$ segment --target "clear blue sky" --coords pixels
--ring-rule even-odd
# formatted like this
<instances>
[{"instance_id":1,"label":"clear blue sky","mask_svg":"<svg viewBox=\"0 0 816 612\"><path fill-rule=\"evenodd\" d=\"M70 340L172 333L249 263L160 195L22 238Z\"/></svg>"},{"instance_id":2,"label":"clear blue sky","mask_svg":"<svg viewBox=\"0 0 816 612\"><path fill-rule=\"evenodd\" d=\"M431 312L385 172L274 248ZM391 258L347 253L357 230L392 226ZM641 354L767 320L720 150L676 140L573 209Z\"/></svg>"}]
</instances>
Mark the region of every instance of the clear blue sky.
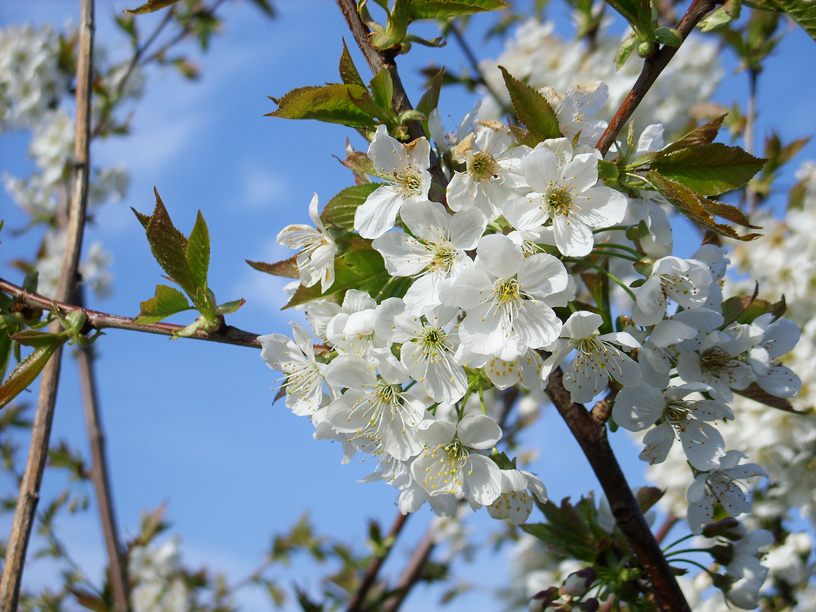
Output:
<instances>
[{"instance_id":1,"label":"clear blue sky","mask_svg":"<svg viewBox=\"0 0 816 612\"><path fill-rule=\"evenodd\" d=\"M340 126L262 117L276 108L266 95L279 96L296 87L337 81L337 65L344 35L363 74L365 66L333 1L276 1L279 18L268 22L248 2L226 7L224 36L215 37L209 54L198 58L204 78L198 83L183 82L172 69L150 71L144 99L136 106L132 136L93 144L92 163L104 166L126 163L133 180L126 201L106 205L85 239L100 239L114 255L115 296L90 307L132 317L162 279L142 230L129 207L150 214L156 185L177 227L188 233L200 208L209 224L212 241L211 287L221 301L244 298L248 303L228 322L255 333L288 333L287 322L299 314L278 310L284 305L283 282L250 269L243 260L277 261L293 253L275 244L275 235L286 224L308 222L307 205L316 190L323 204L351 182L351 175L331 155L343 156L347 133L358 149L366 149L361 137ZM254 350L112 330L98 343L100 392L116 506L124 533L135 533L141 511L169 502L168 517L182 537L185 561L224 570L237 580L259 563L274 531L284 530L307 510L319 530L364 545L366 519L374 517L387 529L395 513L396 490L384 485L355 483L375 468L371 460L340 466L340 447L311 439L312 425L292 415L281 402L272 407L274 375ZM815 46L798 28L787 37L760 80L760 138L772 119L785 139L816 134L813 94L816 73ZM533 468L545 481L552 499L576 498L597 485L575 443L554 412L548 412L527 438L542 451ZM68 439L79 448L87 447L75 366L70 359L65 367L52 440ZM0 7L0 26L23 22L62 24L71 15L76 23L77 3L61 0L4 0ZM105 554L93 512L60 525L91 576L98 576ZM398 62L411 99L420 98L417 68L431 61L460 69L465 63L453 43L441 51L421 49ZM112 0L97 2L98 43L121 54L125 44L112 23L115 14L138 3ZM27 134L2 135L0 170L23 176L30 166L26 158ZM457 121L475 101L458 90L444 90L440 109ZM397 546L398 561L421 535L432 515L427 508L411 519L407 533ZM3 234L3 261L33 253L31 238L13 239L7 230ZM458 572L496 584L502 575L484 555L473 570L459 565ZM641 466L625 437L615 436L635 484L641 483ZM738 76L716 96L725 105L743 96L746 77ZM3 192L0 207L8 229L20 226L24 219ZM484 512L469 523L483 532L494 524ZM500 47L476 45L484 57L496 57ZM31 566L30 580L46 580L47 571ZM19 282L19 275L4 263L0 275ZM816 157L813 143L794 161ZM455 609L471 608L478 599L462 599ZM52 492L60 485L46 474L45 488ZM300 576L306 585L318 583L313 574ZM564 18L566 10L556 5L550 14Z\"/></svg>"}]
</instances>

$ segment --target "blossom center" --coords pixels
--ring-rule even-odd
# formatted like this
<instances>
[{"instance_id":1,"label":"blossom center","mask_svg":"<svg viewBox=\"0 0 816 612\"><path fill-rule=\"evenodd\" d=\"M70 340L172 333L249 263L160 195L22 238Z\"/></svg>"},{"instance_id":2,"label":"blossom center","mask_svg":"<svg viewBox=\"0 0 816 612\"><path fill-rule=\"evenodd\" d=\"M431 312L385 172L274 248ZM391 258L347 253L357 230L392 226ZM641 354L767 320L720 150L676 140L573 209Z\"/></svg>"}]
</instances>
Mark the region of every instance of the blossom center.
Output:
<instances>
[{"instance_id":1,"label":"blossom center","mask_svg":"<svg viewBox=\"0 0 816 612\"><path fill-rule=\"evenodd\" d=\"M480 181L498 178L498 165L492 156L485 152L481 151L474 154L469 164L469 171L475 181Z\"/></svg>"},{"instance_id":2,"label":"blossom center","mask_svg":"<svg viewBox=\"0 0 816 612\"><path fill-rule=\"evenodd\" d=\"M450 348L446 344L448 335L442 328L436 327L427 327L422 333L420 337L420 343L422 347L423 355L428 359L435 359L441 353L443 353Z\"/></svg>"},{"instance_id":3,"label":"blossom center","mask_svg":"<svg viewBox=\"0 0 816 612\"><path fill-rule=\"evenodd\" d=\"M557 186L550 189L546 197L549 208L550 217L553 218L556 216L569 216L573 207L573 200L569 188L562 186Z\"/></svg>"},{"instance_id":4,"label":"blossom center","mask_svg":"<svg viewBox=\"0 0 816 612\"><path fill-rule=\"evenodd\" d=\"M434 244L431 255L431 261L427 269L432 272L446 272L450 271L456 258L457 253L456 249L446 242L441 244Z\"/></svg>"},{"instance_id":5,"label":"blossom center","mask_svg":"<svg viewBox=\"0 0 816 612\"><path fill-rule=\"evenodd\" d=\"M402 173L394 172L394 176L395 186L404 198L414 197L422 195L422 177L418 169L412 166L408 166Z\"/></svg>"},{"instance_id":6,"label":"blossom center","mask_svg":"<svg viewBox=\"0 0 816 612\"><path fill-rule=\"evenodd\" d=\"M724 370L729 370L734 368L733 358L721 347L715 346L704 352L700 357L700 366L703 371L715 374Z\"/></svg>"},{"instance_id":7,"label":"blossom center","mask_svg":"<svg viewBox=\"0 0 816 612\"><path fill-rule=\"evenodd\" d=\"M516 279L500 279L495 282L493 290L493 294L499 305L510 306L518 304L522 299L520 285Z\"/></svg>"}]
</instances>

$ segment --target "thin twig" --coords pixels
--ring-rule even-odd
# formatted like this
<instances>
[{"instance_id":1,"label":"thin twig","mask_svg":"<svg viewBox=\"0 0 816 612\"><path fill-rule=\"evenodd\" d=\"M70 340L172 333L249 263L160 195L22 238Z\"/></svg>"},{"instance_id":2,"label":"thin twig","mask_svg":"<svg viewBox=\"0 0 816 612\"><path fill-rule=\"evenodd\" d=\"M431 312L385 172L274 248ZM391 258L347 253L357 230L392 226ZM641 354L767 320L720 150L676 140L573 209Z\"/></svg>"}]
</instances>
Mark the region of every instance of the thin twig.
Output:
<instances>
[{"instance_id":1,"label":"thin twig","mask_svg":"<svg viewBox=\"0 0 816 612\"><path fill-rule=\"evenodd\" d=\"M602 487L608 499L615 520L628 542L647 578L651 583L656 605L661 612L691 612L669 565L643 516L641 511L608 441L606 427L595 420L583 405L572 403L570 393L562 384L563 371L559 367L550 375L546 391L581 447Z\"/></svg>"},{"instance_id":2,"label":"thin twig","mask_svg":"<svg viewBox=\"0 0 816 612\"><path fill-rule=\"evenodd\" d=\"M749 76L749 93L746 117L745 131L743 137L745 151L751 154L754 154L754 134L756 118L756 106L758 73L756 69L749 68L748 72ZM753 214L756 210L758 203L758 194L749 181L745 188L745 194L747 202L747 210L749 215Z\"/></svg>"},{"instance_id":3,"label":"thin twig","mask_svg":"<svg viewBox=\"0 0 816 612\"><path fill-rule=\"evenodd\" d=\"M105 440L99 407L94 360L94 346L78 347L76 355L82 390L85 416L92 458L91 477L94 485L103 533L109 560L109 579L116 608L119 612L129 612L131 608L129 598L129 582L125 557L119 541L117 524L108 472L108 467L105 449ZM76 294L78 304L83 305L82 287L78 287Z\"/></svg>"},{"instance_id":4,"label":"thin twig","mask_svg":"<svg viewBox=\"0 0 816 612\"><path fill-rule=\"evenodd\" d=\"M362 581L349 602L346 612L360 612L363 608L367 594L375 583L381 568L387 558L394 547L396 540L403 528L410 514L406 514L398 513L386 538L384 550L379 554L375 554L368 566Z\"/></svg>"},{"instance_id":5,"label":"thin twig","mask_svg":"<svg viewBox=\"0 0 816 612\"><path fill-rule=\"evenodd\" d=\"M109 329L123 329L167 336L171 336L184 328L184 326L165 323L143 324L134 323L134 318L115 315L83 308L74 304L52 300L41 295L24 289L0 278L0 291L13 297L26 306L52 312L57 308L64 313L80 310L87 316L87 326L92 329L100 330ZM262 348L257 335L231 326L224 326L215 332L209 333L198 330L188 338L210 341L254 348Z\"/></svg>"},{"instance_id":6,"label":"thin twig","mask_svg":"<svg viewBox=\"0 0 816 612\"><path fill-rule=\"evenodd\" d=\"M383 612L396 612L419 579L421 574L422 569L429 558L435 546L433 528L431 527L426 531L425 535L411 557L399 578L395 590L395 595L384 603Z\"/></svg>"},{"instance_id":7,"label":"thin twig","mask_svg":"<svg viewBox=\"0 0 816 612\"><path fill-rule=\"evenodd\" d=\"M603 155L607 153L619 133L636 109L657 78L675 55L679 48L664 45L653 55L645 59L641 73L636 82L611 121L596 145ZM694 0L678 25L677 30L684 42L699 21L715 7L715 0Z\"/></svg>"},{"instance_id":8,"label":"thin twig","mask_svg":"<svg viewBox=\"0 0 816 612\"><path fill-rule=\"evenodd\" d=\"M58 349L43 370L28 459L16 507L0 585L0 604L2 612L13 612L17 609L27 548L33 526L42 478L47 459L50 434L57 394L62 352ZM74 150L75 172L66 235L66 245L56 292L57 299L63 301L69 298L76 285L87 203L90 162L89 147L90 137L92 69L94 26L94 0L81 0L79 28L76 100L77 111ZM53 332L59 331L59 321L53 321L50 327Z\"/></svg>"},{"instance_id":9,"label":"thin twig","mask_svg":"<svg viewBox=\"0 0 816 612\"><path fill-rule=\"evenodd\" d=\"M473 71L477 74L478 78L477 82L485 87L490 96L498 103L502 115L509 114L514 114L512 109L499 95L486 79L479 65L478 60L470 46L456 22L450 22L447 27L452 34L470 64Z\"/></svg>"},{"instance_id":10,"label":"thin twig","mask_svg":"<svg viewBox=\"0 0 816 612\"><path fill-rule=\"evenodd\" d=\"M679 520L681 519L672 513L669 513L655 535L655 539L660 545L663 541L670 531Z\"/></svg>"}]
</instances>

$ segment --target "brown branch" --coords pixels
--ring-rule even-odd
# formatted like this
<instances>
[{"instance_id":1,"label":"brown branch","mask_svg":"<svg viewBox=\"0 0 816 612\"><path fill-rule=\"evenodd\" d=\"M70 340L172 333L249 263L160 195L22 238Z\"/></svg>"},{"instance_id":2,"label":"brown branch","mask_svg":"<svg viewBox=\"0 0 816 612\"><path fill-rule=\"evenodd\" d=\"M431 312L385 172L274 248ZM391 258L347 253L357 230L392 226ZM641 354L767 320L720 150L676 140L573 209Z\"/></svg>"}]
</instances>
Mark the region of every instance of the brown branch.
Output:
<instances>
[{"instance_id":1,"label":"brown branch","mask_svg":"<svg viewBox=\"0 0 816 612\"><path fill-rule=\"evenodd\" d=\"M42 478L46 462L60 372L62 351L58 349L43 369L28 458L9 538L2 577L0 581L0 604L2 612L13 612L17 609L27 548L33 526ZM74 150L75 171L66 234L66 245L56 292L57 300L67 300L76 285L87 203L90 162L89 146L90 136L94 23L94 0L81 0L79 27L76 102L77 111ZM50 327L51 331L59 331L59 321L53 321Z\"/></svg>"},{"instance_id":2,"label":"brown branch","mask_svg":"<svg viewBox=\"0 0 816 612\"><path fill-rule=\"evenodd\" d=\"M672 513L669 513L655 535L655 539L658 543L662 543L665 538L674 526L681 519Z\"/></svg>"},{"instance_id":3,"label":"brown branch","mask_svg":"<svg viewBox=\"0 0 816 612\"><path fill-rule=\"evenodd\" d=\"M663 45L652 56L645 59L641 73L636 82L611 121L596 145L603 155L607 153L619 133L636 109L657 78L680 48ZM699 21L714 8L716 0L694 0L689 8L677 26L677 30L684 42Z\"/></svg>"},{"instance_id":4,"label":"brown branch","mask_svg":"<svg viewBox=\"0 0 816 612\"><path fill-rule=\"evenodd\" d=\"M359 612L364 609L363 606L366 597L371 588L375 583L381 568L394 546L395 542L407 520L410 515L406 514L398 513L385 540L385 549L379 554L375 554L368 566L362 581L349 602L346 612Z\"/></svg>"},{"instance_id":5,"label":"brown branch","mask_svg":"<svg viewBox=\"0 0 816 612\"><path fill-rule=\"evenodd\" d=\"M383 609L384 612L396 612L399 608L413 587L419 580L421 573L423 567L428 560L435 546L433 528L430 527L414 552L399 578L395 590L395 595L385 602Z\"/></svg>"},{"instance_id":6,"label":"brown branch","mask_svg":"<svg viewBox=\"0 0 816 612\"><path fill-rule=\"evenodd\" d=\"M643 516L641 511L608 441L606 427L596 421L583 405L572 403L570 393L563 385L561 368L557 368L550 376L546 391L581 447L600 483L608 500L615 520L624 535L651 585L658 609L664 612L691 612L669 565Z\"/></svg>"},{"instance_id":7,"label":"brown branch","mask_svg":"<svg viewBox=\"0 0 816 612\"><path fill-rule=\"evenodd\" d=\"M133 318L96 311L81 307L74 304L52 300L41 295L24 289L0 278L0 291L12 296L22 304L29 307L49 311L53 311L57 308L65 314L77 310L82 311L86 316L88 321L87 325L92 329L100 330L109 329L121 329L170 336L184 328L185 326L165 323L141 324L135 323ZM257 335L231 326L226 326L209 334L200 330L192 334L189 338L216 342L254 348L262 348Z\"/></svg>"},{"instance_id":8,"label":"brown branch","mask_svg":"<svg viewBox=\"0 0 816 612\"><path fill-rule=\"evenodd\" d=\"M92 458L91 478L94 485L103 533L109 560L109 582L111 586L116 609L120 612L130 612L129 585L125 555L119 542L117 524L108 472L108 467L105 450L105 440L99 407L95 370L93 364L95 352L93 346L79 347L76 355L82 390L85 416ZM77 301L80 305L84 303L81 286L76 293Z\"/></svg>"},{"instance_id":9,"label":"brown branch","mask_svg":"<svg viewBox=\"0 0 816 612\"><path fill-rule=\"evenodd\" d=\"M413 109L398 73L394 59L396 51L379 51L371 47L368 43L370 31L358 13L356 0L335 0L343 15L348 26L367 62L372 73L376 75L383 67L390 73L393 83L393 96L392 107L395 112L400 113ZM448 182L443 173L435 154L431 150L429 171L434 182L441 186L444 192ZM422 125L419 121L412 120L405 123L411 140L427 136Z\"/></svg>"}]
</instances>

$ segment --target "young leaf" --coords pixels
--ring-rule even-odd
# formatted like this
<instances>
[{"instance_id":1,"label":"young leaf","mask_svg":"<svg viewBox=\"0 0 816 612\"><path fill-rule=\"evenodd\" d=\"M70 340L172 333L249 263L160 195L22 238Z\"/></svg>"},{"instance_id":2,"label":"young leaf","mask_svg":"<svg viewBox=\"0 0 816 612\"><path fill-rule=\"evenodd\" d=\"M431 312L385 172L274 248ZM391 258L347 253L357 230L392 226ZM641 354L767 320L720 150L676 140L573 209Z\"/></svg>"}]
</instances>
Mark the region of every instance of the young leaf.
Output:
<instances>
[{"instance_id":1,"label":"young leaf","mask_svg":"<svg viewBox=\"0 0 816 612\"><path fill-rule=\"evenodd\" d=\"M470 15L481 12L501 10L511 6L508 2L501 0L412 0L409 6L410 15L415 19L448 19L466 15Z\"/></svg>"},{"instance_id":2,"label":"young leaf","mask_svg":"<svg viewBox=\"0 0 816 612\"><path fill-rule=\"evenodd\" d=\"M147 237L153 254L158 263L174 282L192 296L195 292L196 286L190 273L186 257L187 240L181 232L175 228L165 207L155 187L156 205L154 212L150 217L146 230Z\"/></svg>"},{"instance_id":3,"label":"young leaf","mask_svg":"<svg viewBox=\"0 0 816 612\"><path fill-rule=\"evenodd\" d=\"M16 367L0 388L0 410L4 407L23 391L35 380L54 353L70 338L66 335L55 335L51 342L39 347L22 361Z\"/></svg>"},{"instance_id":4,"label":"young leaf","mask_svg":"<svg viewBox=\"0 0 816 612\"><path fill-rule=\"evenodd\" d=\"M354 85L365 88L365 84L355 66L344 40L343 43L343 50L339 65L339 71L342 82L347 85Z\"/></svg>"},{"instance_id":5,"label":"young leaf","mask_svg":"<svg viewBox=\"0 0 816 612\"><path fill-rule=\"evenodd\" d=\"M417 111L428 117L432 111L438 107L440 91L444 80L445 69L443 66L439 71L432 79L428 88L421 98L416 108Z\"/></svg>"},{"instance_id":6,"label":"young leaf","mask_svg":"<svg viewBox=\"0 0 816 612\"><path fill-rule=\"evenodd\" d=\"M711 143L691 148L687 148L660 155L651 161L651 168L658 171L662 176L681 183L696 192L710 196L715 196L740 187L747 183L764 165L765 159L757 158L738 147L730 147L720 143Z\"/></svg>"},{"instance_id":7,"label":"young leaf","mask_svg":"<svg viewBox=\"0 0 816 612\"><path fill-rule=\"evenodd\" d=\"M510 95L513 106L519 119L529 131L531 137L538 142L551 138L557 138L562 136L555 113L543 95L525 83L511 76L504 67L498 66L502 72L506 86Z\"/></svg>"},{"instance_id":8,"label":"young leaf","mask_svg":"<svg viewBox=\"0 0 816 612\"><path fill-rule=\"evenodd\" d=\"M122 11L126 14L137 15L150 13L172 6L181 0L148 0L146 3L134 9Z\"/></svg>"},{"instance_id":9,"label":"young leaf","mask_svg":"<svg viewBox=\"0 0 816 612\"><path fill-rule=\"evenodd\" d=\"M714 219L713 213L707 209L715 203L701 196L681 183L664 177L655 170L650 170L645 178L680 212L701 227L711 230L718 234L744 241L748 241L759 238L762 234L753 233L741 236L730 226L717 223ZM726 204L716 203L717 214L721 216Z\"/></svg>"},{"instance_id":10,"label":"young leaf","mask_svg":"<svg viewBox=\"0 0 816 612\"><path fill-rule=\"evenodd\" d=\"M344 84L331 84L321 87L312 86L299 88L287 93L283 98L277 99L269 97L280 106L277 110L263 115L291 119L313 119L325 122L342 124L354 128L373 128L375 124L374 117L360 108L355 99L371 98L368 92L363 86Z\"/></svg>"},{"instance_id":11,"label":"young leaf","mask_svg":"<svg viewBox=\"0 0 816 612\"><path fill-rule=\"evenodd\" d=\"M346 188L333 197L326 205L320 216L323 223L339 227L353 232L355 212L375 190L383 185L379 183L367 183Z\"/></svg>"},{"instance_id":12,"label":"young leaf","mask_svg":"<svg viewBox=\"0 0 816 612\"><path fill-rule=\"evenodd\" d=\"M207 287L207 281L210 253L210 240L207 225L199 209L197 215L196 222L187 241L185 253L187 262L193 282L196 287Z\"/></svg>"},{"instance_id":13,"label":"young leaf","mask_svg":"<svg viewBox=\"0 0 816 612\"><path fill-rule=\"evenodd\" d=\"M812 414L812 409L806 412L795 410L789 400L775 396L765 391L754 381L746 389L740 390L735 389L734 393L776 409L795 414Z\"/></svg>"},{"instance_id":14,"label":"young leaf","mask_svg":"<svg viewBox=\"0 0 816 612\"><path fill-rule=\"evenodd\" d=\"M370 83L370 89L376 105L387 112L391 109L394 89L393 80L390 73L386 68L382 68L373 78Z\"/></svg>"},{"instance_id":15,"label":"young leaf","mask_svg":"<svg viewBox=\"0 0 816 612\"><path fill-rule=\"evenodd\" d=\"M183 311L192 309L186 297L181 292L174 288L163 285L157 285L155 291L154 297L141 303L139 316L133 322L137 324L150 324L158 322L169 316Z\"/></svg>"},{"instance_id":16,"label":"young leaf","mask_svg":"<svg viewBox=\"0 0 816 612\"><path fill-rule=\"evenodd\" d=\"M300 274L297 265L297 255L295 255L283 261L272 263L268 263L245 260L250 266L259 271L267 273L272 275L290 278L299 278Z\"/></svg>"}]
</instances>

